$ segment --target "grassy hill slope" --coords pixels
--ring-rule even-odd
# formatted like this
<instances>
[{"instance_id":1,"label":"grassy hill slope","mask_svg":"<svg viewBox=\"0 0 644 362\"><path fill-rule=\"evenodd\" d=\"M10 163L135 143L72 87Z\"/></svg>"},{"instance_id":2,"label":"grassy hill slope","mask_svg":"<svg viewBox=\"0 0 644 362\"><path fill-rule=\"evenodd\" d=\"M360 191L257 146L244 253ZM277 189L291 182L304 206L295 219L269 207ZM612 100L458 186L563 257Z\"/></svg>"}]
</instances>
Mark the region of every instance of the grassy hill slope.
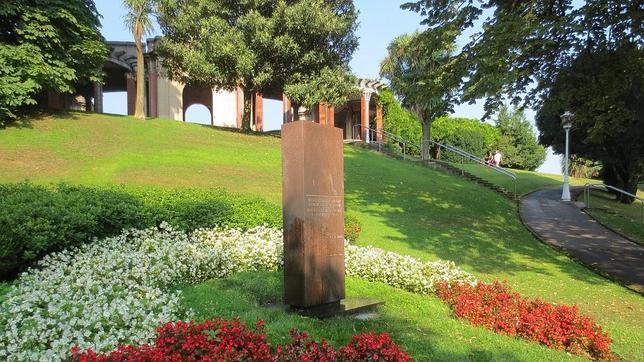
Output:
<instances>
[{"instance_id":1,"label":"grassy hill slope","mask_svg":"<svg viewBox=\"0 0 644 362\"><path fill-rule=\"evenodd\" d=\"M139 121L128 117L79 113L72 113L46 117L29 124L29 128L10 128L0 131L0 182L28 180L38 183L64 182L98 185L116 183L178 187L188 186L201 188L224 187L230 190L261 194L270 201L277 202L281 200L280 169L274 167L280 163L279 139L273 136L260 136L252 137L239 133L216 130L209 127L185 123L160 120Z\"/></svg>"},{"instance_id":2,"label":"grassy hill slope","mask_svg":"<svg viewBox=\"0 0 644 362\"><path fill-rule=\"evenodd\" d=\"M368 244L427 260L448 259L484 280L505 279L516 290L526 295L557 303L576 303L583 312L592 314L600 324L604 325L614 340L615 351L628 360L644 360L642 337L644 333L644 302L640 296L593 273L536 240L519 222L516 206L491 191L461 179L409 163L394 160L347 145L345 152L346 208L362 221L363 231L358 242L364 245ZM223 187L233 191L257 194L278 205L281 199L279 137L250 135L164 120L139 121L126 117L73 113L47 117L31 122L31 128L11 128L0 131L0 182L14 182L26 179L39 183L65 182L97 185L117 183L203 188Z\"/></svg>"}]
</instances>

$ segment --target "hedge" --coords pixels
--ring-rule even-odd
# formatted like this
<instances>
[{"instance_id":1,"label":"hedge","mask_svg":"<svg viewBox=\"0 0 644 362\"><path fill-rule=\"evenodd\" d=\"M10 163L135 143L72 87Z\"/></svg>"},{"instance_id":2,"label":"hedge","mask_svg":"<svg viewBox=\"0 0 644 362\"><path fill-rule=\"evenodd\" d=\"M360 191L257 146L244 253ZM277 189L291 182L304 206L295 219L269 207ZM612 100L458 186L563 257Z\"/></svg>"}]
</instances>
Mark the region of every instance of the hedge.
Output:
<instances>
[{"instance_id":1,"label":"hedge","mask_svg":"<svg viewBox=\"0 0 644 362\"><path fill-rule=\"evenodd\" d=\"M135 188L119 186L103 188L61 184L47 187L24 183L0 185L0 273L0 280L7 280L47 254L103 237L118 234L122 229L155 226L164 221L185 230L222 225L244 228L265 224L272 226L281 226L281 210L261 198L229 193L221 189L205 190L185 189L177 190L150 188Z\"/></svg>"},{"instance_id":2,"label":"hedge","mask_svg":"<svg viewBox=\"0 0 644 362\"><path fill-rule=\"evenodd\" d=\"M403 108L400 103L395 97L391 91L384 89L379 96L379 101L383 107L383 124L384 130L419 145L421 144L422 134L422 129L420 123L413 114ZM410 147L405 151L419 157L421 151L415 147ZM402 151L399 144L389 139L388 146L398 151Z\"/></svg>"},{"instance_id":3,"label":"hedge","mask_svg":"<svg viewBox=\"0 0 644 362\"><path fill-rule=\"evenodd\" d=\"M500 132L498 128L475 119L446 117L442 117L434 121L432 127L432 138L436 141L443 144L454 146L473 154L479 157L483 158L488 151L493 152L497 146L500 136ZM460 156L445 150L441 155L441 159L452 162L456 162L460 161Z\"/></svg>"},{"instance_id":4,"label":"hedge","mask_svg":"<svg viewBox=\"0 0 644 362\"><path fill-rule=\"evenodd\" d=\"M282 227L281 208L258 197L231 193L221 189L164 189L152 187L115 186L103 187L75 186L65 184L40 186L25 182L16 184L0 184L0 276L0 280L7 280L49 253L88 242L93 239L114 235L127 228L141 228L156 226L165 221L177 228L188 231L203 227L226 226L245 229L265 224L272 227ZM356 241L361 229L360 222L348 213L345 218L346 237L352 241Z\"/></svg>"}]
</instances>

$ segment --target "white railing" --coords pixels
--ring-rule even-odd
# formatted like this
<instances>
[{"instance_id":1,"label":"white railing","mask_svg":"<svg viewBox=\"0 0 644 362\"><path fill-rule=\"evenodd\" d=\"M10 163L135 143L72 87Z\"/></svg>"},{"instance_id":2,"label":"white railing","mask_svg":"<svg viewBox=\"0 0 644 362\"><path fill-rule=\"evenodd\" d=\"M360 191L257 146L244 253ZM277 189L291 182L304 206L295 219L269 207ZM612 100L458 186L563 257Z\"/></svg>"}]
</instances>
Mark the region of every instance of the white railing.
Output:
<instances>
[{"instance_id":1,"label":"white railing","mask_svg":"<svg viewBox=\"0 0 644 362\"><path fill-rule=\"evenodd\" d=\"M482 159L472 154L453 146L443 144L430 140L431 144L447 150L461 156L461 159L467 159L476 163L484 166L508 177L512 179L514 190L514 199L517 200L517 176L513 172L493 164L491 165L487 163ZM401 144L403 159L406 159L410 146L414 147L421 152L421 145L405 139L397 135L387 131L369 128L364 128L364 135L360 136L369 140L367 143L377 144L379 148L386 143L384 142L378 142L378 135L384 136L382 138L393 140ZM354 125L354 134L361 134L360 129L356 132L355 128L361 127L360 123L359 124Z\"/></svg>"},{"instance_id":2,"label":"white railing","mask_svg":"<svg viewBox=\"0 0 644 362\"><path fill-rule=\"evenodd\" d=\"M639 201L641 206L640 217L640 222L644 223L644 198L638 197L638 196L616 187L604 184L592 184L588 183L584 185L584 200L585 208L590 209L590 193L591 189L596 189L608 192L610 190L626 195L635 199Z\"/></svg>"}]
</instances>

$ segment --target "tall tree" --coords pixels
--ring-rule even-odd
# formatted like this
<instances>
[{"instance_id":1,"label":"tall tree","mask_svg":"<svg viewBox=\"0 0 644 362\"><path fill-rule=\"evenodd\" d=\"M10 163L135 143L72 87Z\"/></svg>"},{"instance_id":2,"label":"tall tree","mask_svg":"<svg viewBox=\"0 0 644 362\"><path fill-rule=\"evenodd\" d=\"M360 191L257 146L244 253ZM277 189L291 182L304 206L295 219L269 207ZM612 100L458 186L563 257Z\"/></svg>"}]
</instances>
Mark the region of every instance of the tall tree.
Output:
<instances>
[{"instance_id":1,"label":"tall tree","mask_svg":"<svg viewBox=\"0 0 644 362\"><path fill-rule=\"evenodd\" d=\"M422 33L413 33L399 36L392 41L388 48L388 54L381 64L380 74L390 82L390 86L397 96L402 99L402 104L414 114L421 123L423 132L421 152L422 161L429 159L429 154L432 122L437 118L445 115L451 111L455 102L455 87L458 83L458 78L453 76L449 69L450 54L454 48L453 44L440 41L426 42Z\"/></svg>"},{"instance_id":2,"label":"tall tree","mask_svg":"<svg viewBox=\"0 0 644 362\"><path fill-rule=\"evenodd\" d=\"M635 194L637 190L638 178L644 175L644 107L644 51L629 44L618 49L592 53L583 53L574 61L570 67L559 73L554 85L544 100L543 106L537 114L536 121L541 131L540 138L543 143L551 145L560 154L565 148L560 115L565 111L573 112L573 126L570 139L570 151L575 155L601 162L602 168L600 175L604 182ZM631 203L634 199L620 194L619 199L623 202Z\"/></svg>"},{"instance_id":3,"label":"tall tree","mask_svg":"<svg viewBox=\"0 0 644 362\"><path fill-rule=\"evenodd\" d=\"M463 101L472 101L478 98L486 98L486 116L491 114L508 98L514 103L539 109L557 86L558 99L573 99L575 94L584 94L588 99L582 103L590 108L575 117L573 127L583 132L586 122L592 123L594 129L609 129L614 125L633 124L640 129L644 128L643 116L636 100L641 99L634 87L627 95L621 91L622 84L605 79L593 85L594 92L587 92L586 82L575 82L575 88L561 85L564 74L599 79L601 74L610 74L611 64L620 62L619 55L626 51L636 60L642 60L644 4L641 0L588 0L584 1L562 0L549 1L457 0L420 0L403 4L403 8L420 12L428 29L426 33L429 38L454 39L472 31L476 26L481 25L481 31L475 30L469 41L455 57L455 69L463 79L459 92ZM642 162L631 151L632 145L642 140L639 132L621 132L624 125L615 129L622 138L616 143L608 133L594 131L590 136L595 144L604 144L604 157L630 164L605 173L604 182L635 192L632 180L642 172L636 170ZM574 103L557 102L560 106L555 108L551 99L548 113L577 109ZM620 74L618 78L629 83L637 83L641 70ZM582 67L574 64L583 59L589 64L596 64L585 68L586 74L580 74ZM631 99L611 98L615 94L621 94ZM541 137L542 141L550 144L550 137ZM577 134L579 139L585 139L587 134ZM605 167L611 167L604 159L600 159ZM611 105L606 104L608 98L616 101ZM600 160L596 154L593 159Z\"/></svg>"},{"instance_id":4,"label":"tall tree","mask_svg":"<svg viewBox=\"0 0 644 362\"><path fill-rule=\"evenodd\" d=\"M339 66L332 68L323 68L319 74L312 74L295 82L285 86L284 91L290 99L296 114L301 106L309 108L322 101L331 106L340 106L346 104L348 96L358 93L357 81L356 77L352 75L347 66Z\"/></svg>"},{"instance_id":5,"label":"tall tree","mask_svg":"<svg viewBox=\"0 0 644 362\"><path fill-rule=\"evenodd\" d=\"M44 90L49 90L64 93L72 93L76 84L101 80L101 67L107 54L107 48L99 31L99 15L92 0L62 0L40 1L13 0L0 2L0 127L16 117L21 110L36 103L35 95Z\"/></svg>"},{"instance_id":6,"label":"tall tree","mask_svg":"<svg viewBox=\"0 0 644 362\"><path fill-rule=\"evenodd\" d=\"M127 9L127 13L124 18L126 25L132 33L135 41L137 62L136 71L136 97L134 118L145 119L144 105L145 93L145 71L143 51L142 38L144 35L150 33L153 27L152 18L154 9L152 0L123 0L123 6Z\"/></svg>"},{"instance_id":7,"label":"tall tree","mask_svg":"<svg viewBox=\"0 0 644 362\"><path fill-rule=\"evenodd\" d=\"M357 13L352 0L256 0L240 1L214 0L160 0L158 16L164 37L159 48L164 64L172 78L184 82L221 89L231 90L239 86L244 90L245 109L243 121L244 128L250 128L249 108L252 94L256 92L282 92L286 87L311 82L312 77L319 76L324 69L330 69L337 74L347 65L358 44L355 33Z\"/></svg>"},{"instance_id":8,"label":"tall tree","mask_svg":"<svg viewBox=\"0 0 644 362\"><path fill-rule=\"evenodd\" d=\"M503 153L503 160L506 167L529 170L534 170L540 166L545 160L546 156L546 151L544 147L539 144L533 126L527 119L524 112L519 109L512 110L506 106L502 106L496 120L496 126L500 132L500 138L498 142L498 149Z\"/></svg>"}]
</instances>

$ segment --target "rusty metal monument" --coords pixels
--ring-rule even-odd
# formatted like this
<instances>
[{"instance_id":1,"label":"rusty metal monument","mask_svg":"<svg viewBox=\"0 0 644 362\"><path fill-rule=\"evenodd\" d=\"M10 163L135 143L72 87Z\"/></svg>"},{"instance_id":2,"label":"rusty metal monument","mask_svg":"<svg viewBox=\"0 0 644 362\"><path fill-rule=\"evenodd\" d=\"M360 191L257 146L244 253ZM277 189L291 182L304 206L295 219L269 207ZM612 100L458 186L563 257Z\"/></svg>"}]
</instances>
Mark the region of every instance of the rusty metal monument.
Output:
<instances>
[{"instance_id":1,"label":"rusty metal monument","mask_svg":"<svg viewBox=\"0 0 644 362\"><path fill-rule=\"evenodd\" d=\"M284 232L284 303L296 312L322 317L360 312L382 303L373 300L353 299L345 300L344 219L344 185L343 134L341 129L322 125L308 121L298 121L282 125L283 228Z\"/></svg>"}]
</instances>

